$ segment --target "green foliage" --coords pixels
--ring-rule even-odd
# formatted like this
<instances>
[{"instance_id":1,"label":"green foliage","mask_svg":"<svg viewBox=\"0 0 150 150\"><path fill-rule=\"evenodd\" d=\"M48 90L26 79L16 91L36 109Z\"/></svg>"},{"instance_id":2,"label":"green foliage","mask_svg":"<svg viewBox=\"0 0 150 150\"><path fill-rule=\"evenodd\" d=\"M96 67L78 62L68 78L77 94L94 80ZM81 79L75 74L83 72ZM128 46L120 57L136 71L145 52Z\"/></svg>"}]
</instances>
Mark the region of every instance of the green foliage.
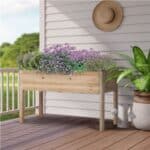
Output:
<instances>
[{"instance_id":1,"label":"green foliage","mask_svg":"<svg viewBox=\"0 0 150 150\"><path fill-rule=\"evenodd\" d=\"M150 72L150 64L148 64L148 61L143 51L138 47L134 46L133 48L133 52L135 65L138 71L144 74L146 74Z\"/></svg>"},{"instance_id":2,"label":"green foliage","mask_svg":"<svg viewBox=\"0 0 150 150\"><path fill-rule=\"evenodd\" d=\"M134 80L133 81L133 82L135 86L139 91L143 91L150 92L150 74L146 74L148 75L141 76L141 77Z\"/></svg>"},{"instance_id":3,"label":"green foliage","mask_svg":"<svg viewBox=\"0 0 150 150\"><path fill-rule=\"evenodd\" d=\"M51 73L58 73L56 72L63 73L67 74L75 72L93 71L97 71L104 70L108 71L110 75L108 78L108 80L116 79L117 78L119 73L120 73L117 66L116 65L112 60L112 59L106 57L97 59L91 59L81 62L83 61L74 61L70 60L67 56L67 54L63 55L63 57L59 58L61 61L59 65L58 63L58 59L56 59L55 60L55 55L48 54L37 52L31 52L20 56L18 60L19 67L22 69L33 70L38 70L42 72ZM57 58L59 56L57 55L56 55ZM59 66L60 64L60 68ZM59 55L60 57L60 54Z\"/></svg>"},{"instance_id":4,"label":"green foliage","mask_svg":"<svg viewBox=\"0 0 150 150\"><path fill-rule=\"evenodd\" d=\"M0 57L2 57L4 53L8 48L9 47L12 45L9 43L4 42L0 47Z\"/></svg>"},{"instance_id":5,"label":"green foliage","mask_svg":"<svg viewBox=\"0 0 150 150\"><path fill-rule=\"evenodd\" d=\"M149 51L147 58L144 53L139 47L135 46L132 48L133 54L133 58L130 59L129 61L129 59L127 59L131 65L131 66L131 68L128 68L122 71L119 76L117 82L119 83L122 79L126 78L130 80L133 85L135 86L136 90L138 90L144 92L150 92L150 53ZM130 61L131 59L134 61L132 61L133 63L131 64Z\"/></svg>"},{"instance_id":6,"label":"green foliage","mask_svg":"<svg viewBox=\"0 0 150 150\"><path fill-rule=\"evenodd\" d=\"M39 34L37 33L32 33L30 34L24 34L20 37L14 42L15 48L15 49L19 49L20 50L20 54L24 54L29 52L38 51L39 47Z\"/></svg>"},{"instance_id":7,"label":"green foliage","mask_svg":"<svg viewBox=\"0 0 150 150\"><path fill-rule=\"evenodd\" d=\"M105 57L105 58L98 59L94 59L86 62L86 67L89 72L89 70L92 71L99 71L100 69L103 70L110 70L116 68L116 65L114 61L110 58Z\"/></svg>"},{"instance_id":8,"label":"green foliage","mask_svg":"<svg viewBox=\"0 0 150 150\"><path fill-rule=\"evenodd\" d=\"M37 52L34 52L33 55L34 56L30 59L29 64L30 68L35 69L37 69L39 66L40 59L42 58L42 54Z\"/></svg>"},{"instance_id":9,"label":"green foliage","mask_svg":"<svg viewBox=\"0 0 150 150\"><path fill-rule=\"evenodd\" d=\"M9 67L17 67L17 62L18 56L25 54L25 53L38 51L39 47L39 34L37 33L33 33L29 34L24 34L16 40L13 44L7 43L3 43L0 47L0 60L1 62L0 67L4 67L2 68Z\"/></svg>"},{"instance_id":10,"label":"green foliage","mask_svg":"<svg viewBox=\"0 0 150 150\"><path fill-rule=\"evenodd\" d=\"M128 78L131 77L132 73L134 72L134 69L130 68L129 69L125 69L119 76L118 78L117 81L119 83L123 78L128 77ZM131 78L130 79L131 79Z\"/></svg>"},{"instance_id":11,"label":"green foliage","mask_svg":"<svg viewBox=\"0 0 150 150\"><path fill-rule=\"evenodd\" d=\"M39 64L40 60L41 59L43 55L41 53L37 52L30 52L23 55L21 55L18 57L18 61L19 67L20 69L24 69L25 68L31 70L35 70L39 68Z\"/></svg>"},{"instance_id":12,"label":"green foliage","mask_svg":"<svg viewBox=\"0 0 150 150\"><path fill-rule=\"evenodd\" d=\"M148 62L149 65L150 63L150 50L149 50L147 58Z\"/></svg>"}]
</instances>

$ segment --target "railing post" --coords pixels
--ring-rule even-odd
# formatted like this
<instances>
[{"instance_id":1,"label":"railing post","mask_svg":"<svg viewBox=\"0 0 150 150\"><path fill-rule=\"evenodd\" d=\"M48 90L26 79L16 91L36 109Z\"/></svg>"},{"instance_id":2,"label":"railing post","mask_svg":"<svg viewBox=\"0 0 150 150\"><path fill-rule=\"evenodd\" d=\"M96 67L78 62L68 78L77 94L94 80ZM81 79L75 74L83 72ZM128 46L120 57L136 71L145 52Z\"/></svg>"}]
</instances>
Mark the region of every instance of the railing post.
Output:
<instances>
[{"instance_id":1,"label":"railing post","mask_svg":"<svg viewBox=\"0 0 150 150\"><path fill-rule=\"evenodd\" d=\"M10 110L9 109L9 72L7 72L6 75L6 111Z\"/></svg>"},{"instance_id":2,"label":"railing post","mask_svg":"<svg viewBox=\"0 0 150 150\"><path fill-rule=\"evenodd\" d=\"M0 96L1 94L0 99L0 113L4 112L3 111L3 72L1 72L1 77L0 81L1 79L0 90Z\"/></svg>"},{"instance_id":3,"label":"railing post","mask_svg":"<svg viewBox=\"0 0 150 150\"><path fill-rule=\"evenodd\" d=\"M13 72L12 75L12 110L16 109L15 108L15 72Z\"/></svg>"}]
</instances>

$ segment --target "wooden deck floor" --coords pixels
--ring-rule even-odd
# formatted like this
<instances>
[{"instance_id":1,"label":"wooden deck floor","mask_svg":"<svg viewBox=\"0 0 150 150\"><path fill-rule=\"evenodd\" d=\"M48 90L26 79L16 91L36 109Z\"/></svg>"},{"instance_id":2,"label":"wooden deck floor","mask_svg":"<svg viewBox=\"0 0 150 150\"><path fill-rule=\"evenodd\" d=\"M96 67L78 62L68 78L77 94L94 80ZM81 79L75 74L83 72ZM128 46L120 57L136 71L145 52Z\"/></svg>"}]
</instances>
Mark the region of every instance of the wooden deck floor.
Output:
<instances>
[{"instance_id":1,"label":"wooden deck floor","mask_svg":"<svg viewBox=\"0 0 150 150\"><path fill-rule=\"evenodd\" d=\"M125 130L121 129L109 129L103 132L100 132L96 129L98 128L98 124L97 120L93 119L78 118L74 117L54 116L47 116L42 119L38 119L37 117L33 117L27 118L25 124L19 124L17 119L9 122L1 123L1 150L22 150L26 149L39 150L79 150L77 149L84 150L103 150L101 149L110 150L125 150L129 149L134 150L150 150L150 132L146 132L138 130L132 129ZM109 121L107 124L109 125Z\"/></svg>"}]
</instances>

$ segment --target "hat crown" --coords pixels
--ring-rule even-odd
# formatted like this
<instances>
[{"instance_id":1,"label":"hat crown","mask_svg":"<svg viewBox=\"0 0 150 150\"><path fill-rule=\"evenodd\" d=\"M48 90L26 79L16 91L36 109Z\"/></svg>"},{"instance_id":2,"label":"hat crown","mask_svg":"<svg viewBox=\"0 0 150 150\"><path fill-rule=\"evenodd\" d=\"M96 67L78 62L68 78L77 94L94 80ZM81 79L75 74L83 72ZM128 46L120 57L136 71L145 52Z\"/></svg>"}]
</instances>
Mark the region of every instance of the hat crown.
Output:
<instances>
[{"instance_id":1,"label":"hat crown","mask_svg":"<svg viewBox=\"0 0 150 150\"><path fill-rule=\"evenodd\" d=\"M110 32L116 30L121 24L123 20L123 9L120 4L120 3L114 0L101 0L96 6L94 9L92 16L93 21L96 27L101 30L106 32Z\"/></svg>"},{"instance_id":2,"label":"hat crown","mask_svg":"<svg viewBox=\"0 0 150 150\"><path fill-rule=\"evenodd\" d=\"M115 16L115 14L112 8L104 7L102 7L99 11L99 22L106 24L107 24L113 21L113 20Z\"/></svg>"}]
</instances>

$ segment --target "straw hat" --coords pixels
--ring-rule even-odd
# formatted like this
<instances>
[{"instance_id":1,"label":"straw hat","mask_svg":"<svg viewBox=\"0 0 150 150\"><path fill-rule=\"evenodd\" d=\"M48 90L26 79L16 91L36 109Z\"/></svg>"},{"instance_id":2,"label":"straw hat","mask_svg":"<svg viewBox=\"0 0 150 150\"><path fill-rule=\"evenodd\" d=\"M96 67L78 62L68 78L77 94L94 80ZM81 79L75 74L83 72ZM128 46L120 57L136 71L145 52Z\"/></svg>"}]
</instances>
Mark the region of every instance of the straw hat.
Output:
<instances>
[{"instance_id":1,"label":"straw hat","mask_svg":"<svg viewBox=\"0 0 150 150\"><path fill-rule=\"evenodd\" d=\"M107 32L113 31L117 29L121 24L123 19L123 9L119 3L113 0L104 0L100 2L95 8L93 12L93 21L95 25L97 28Z\"/></svg>"}]
</instances>

